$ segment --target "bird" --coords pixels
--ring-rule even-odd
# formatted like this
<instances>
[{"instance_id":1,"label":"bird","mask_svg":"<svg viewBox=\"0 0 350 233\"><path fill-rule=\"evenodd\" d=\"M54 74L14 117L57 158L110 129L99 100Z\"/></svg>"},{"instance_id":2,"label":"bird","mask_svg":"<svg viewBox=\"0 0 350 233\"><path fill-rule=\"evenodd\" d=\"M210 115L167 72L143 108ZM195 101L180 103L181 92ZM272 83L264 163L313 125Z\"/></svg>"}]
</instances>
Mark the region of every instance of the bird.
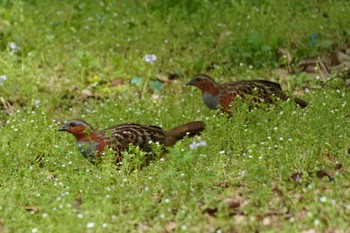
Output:
<instances>
[{"instance_id":1,"label":"bird","mask_svg":"<svg viewBox=\"0 0 350 233\"><path fill-rule=\"evenodd\" d=\"M200 134L204 129L206 125L203 121L193 121L171 129L165 132L161 127L150 125L143 125L136 123L128 123L112 126L101 131L97 131L87 122L81 119L75 119L67 121L57 130L60 131L67 132L73 135L76 139L78 148L81 154L92 162L98 160L104 155L106 147L115 151L116 163L122 162L122 152L129 149L129 145L139 146L139 148L146 152L151 152L151 148L150 141L161 144L162 145L168 147L175 145L177 141L181 140L186 136L194 136Z\"/></svg>"},{"instance_id":2,"label":"bird","mask_svg":"<svg viewBox=\"0 0 350 233\"><path fill-rule=\"evenodd\" d=\"M231 108L235 100L239 98L243 101L249 101L251 104L264 103L272 104L277 98L285 101L291 98L283 92L280 84L278 83L266 80L246 80L236 81L219 84L209 76L205 74L197 74L185 85L190 86L194 86L200 89L202 93L202 99L209 109L217 109L220 104L222 111L231 115ZM309 104L306 101L296 97L292 98L296 104L303 108Z\"/></svg>"}]
</instances>

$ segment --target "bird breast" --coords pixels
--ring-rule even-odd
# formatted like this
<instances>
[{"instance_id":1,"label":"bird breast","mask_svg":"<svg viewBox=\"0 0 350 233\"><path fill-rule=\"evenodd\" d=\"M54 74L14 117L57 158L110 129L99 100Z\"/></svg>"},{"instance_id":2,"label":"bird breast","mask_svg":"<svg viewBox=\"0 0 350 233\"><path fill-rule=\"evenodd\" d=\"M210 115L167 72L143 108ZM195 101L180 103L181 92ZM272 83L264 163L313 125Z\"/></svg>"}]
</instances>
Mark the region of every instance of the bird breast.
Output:
<instances>
[{"instance_id":1,"label":"bird breast","mask_svg":"<svg viewBox=\"0 0 350 233\"><path fill-rule=\"evenodd\" d=\"M82 155L86 158L93 158L95 157L97 153L97 149L98 143L93 141L90 142L86 141L81 141L79 142L78 143L78 148Z\"/></svg>"},{"instance_id":2,"label":"bird breast","mask_svg":"<svg viewBox=\"0 0 350 233\"><path fill-rule=\"evenodd\" d=\"M216 109L218 104L219 104L220 100L220 99L219 95L214 96L211 94L207 92L208 93L204 93L202 96L204 103L211 109Z\"/></svg>"}]
</instances>

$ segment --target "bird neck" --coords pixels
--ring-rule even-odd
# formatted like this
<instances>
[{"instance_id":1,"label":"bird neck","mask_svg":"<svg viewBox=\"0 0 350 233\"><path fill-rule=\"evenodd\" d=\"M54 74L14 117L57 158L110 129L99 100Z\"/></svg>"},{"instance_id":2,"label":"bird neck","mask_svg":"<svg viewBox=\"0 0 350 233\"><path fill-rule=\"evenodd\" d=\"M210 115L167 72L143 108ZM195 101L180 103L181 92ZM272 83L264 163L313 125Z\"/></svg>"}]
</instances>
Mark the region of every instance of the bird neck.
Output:
<instances>
[{"instance_id":1,"label":"bird neck","mask_svg":"<svg viewBox=\"0 0 350 233\"><path fill-rule=\"evenodd\" d=\"M202 94L208 93L212 95L213 96L214 96L218 95L219 91L219 86L215 83L207 81L208 82L203 82L200 87L200 88L202 92Z\"/></svg>"},{"instance_id":2,"label":"bird neck","mask_svg":"<svg viewBox=\"0 0 350 233\"><path fill-rule=\"evenodd\" d=\"M78 142L79 141L98 141L99 139L98 134L97 136L95 132L83 132L79 133L75 133L74 135Z\"/></svg>"}]
</instances>

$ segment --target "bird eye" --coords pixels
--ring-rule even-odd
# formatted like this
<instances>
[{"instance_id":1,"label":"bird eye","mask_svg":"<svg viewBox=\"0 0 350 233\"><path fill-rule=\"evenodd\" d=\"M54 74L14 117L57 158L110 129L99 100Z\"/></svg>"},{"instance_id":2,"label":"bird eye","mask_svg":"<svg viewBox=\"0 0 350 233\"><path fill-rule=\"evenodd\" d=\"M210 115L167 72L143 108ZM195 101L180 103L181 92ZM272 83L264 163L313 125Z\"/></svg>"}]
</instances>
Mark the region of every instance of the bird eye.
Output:
<instances>
[{"instance_id":1,"label":"bird eye","mask_svg":"<svg viewBox=\"0 0 350 233\"><path fill-rule=\"evenodd\" d=\"M201 81L201 78L200 77L196 77L195 81Z\"/></svg>"},{"instance_id":2,"label":"bird eye","mask_svg":"<svg viewBox=\"0 0 350 233\"><path fill-rule=\"evenodd\" d=\"M76 124L75 122L71 122L69 125L71 126L69 127L73 127L77 125Z\"/></svg>"}]
</instances>

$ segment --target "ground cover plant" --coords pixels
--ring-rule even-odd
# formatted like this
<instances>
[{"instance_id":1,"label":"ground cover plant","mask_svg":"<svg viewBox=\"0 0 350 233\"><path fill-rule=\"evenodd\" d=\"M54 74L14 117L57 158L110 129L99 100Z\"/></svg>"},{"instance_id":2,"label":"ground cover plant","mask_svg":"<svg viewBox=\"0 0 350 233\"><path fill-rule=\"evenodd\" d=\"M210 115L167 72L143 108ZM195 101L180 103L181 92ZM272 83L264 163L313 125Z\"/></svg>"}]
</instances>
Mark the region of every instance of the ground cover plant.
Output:
<instances>
[{"instance_id":1,"label":"ground cover plant","mask_svg":"<svg viewBox=\"0 0 350 233\"><path fill-rule=\"evenodd\" d=\"M346 232L350 231L350 181L349 171L350 143L349 44L350 4L346 1L156 1L14 1L0 2L0 173L0 232ZM82 118L101 129L121 123L132 122L162 126L165 130L192 120L203 120L208 125L201 136L180 141L164 156L160 156L160 148L154 144L156 158L147 166L143 166L144 153L136 147L125 153L123 163L117 167L113 162L113 153L107 153L100 165L93 165L81 156L71 135L58 133L58 127L65 121L73 118ZM309 105L304 109L296 107L292 101L280 102L276 105L250 111L246 104L241 103L231 118L209 109L202 102L199 89L184 86L196 73L206 73L221 83L226 81L261 78L279 82L289 94L299 96L308 101Z\"/></svg>"}]
</instances>

